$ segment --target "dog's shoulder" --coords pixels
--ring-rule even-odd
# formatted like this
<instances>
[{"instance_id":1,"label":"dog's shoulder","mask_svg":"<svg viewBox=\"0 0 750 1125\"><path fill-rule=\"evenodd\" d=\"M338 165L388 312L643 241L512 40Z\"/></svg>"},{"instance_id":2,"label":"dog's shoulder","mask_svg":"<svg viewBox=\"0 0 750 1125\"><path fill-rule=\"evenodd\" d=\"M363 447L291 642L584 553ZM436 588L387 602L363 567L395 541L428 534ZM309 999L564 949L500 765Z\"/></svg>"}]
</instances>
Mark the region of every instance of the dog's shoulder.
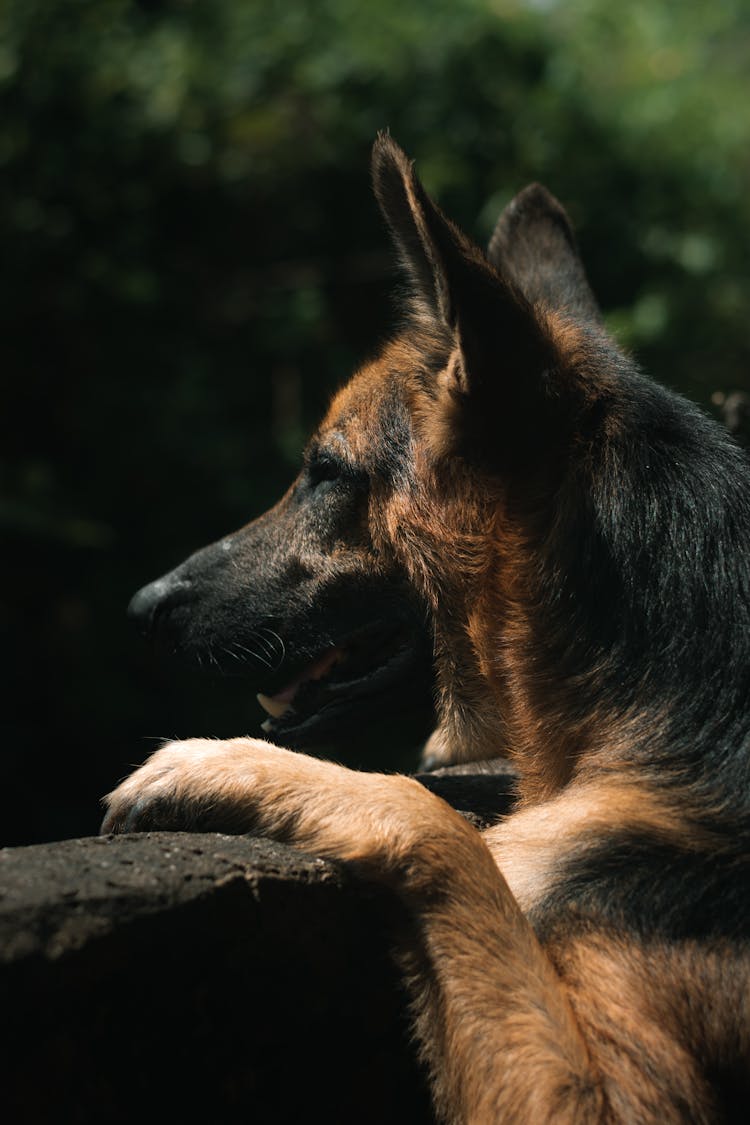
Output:
<instances>
[{"instance_id":1,"label":"dog's shoulder","mask_svg":"<svg viewBox=\"0 0 750 1125\"><path fill-rule=\"evenodd\" d=\"M570 786L552 800L520 809L484 832L484 839L515 896L543 941L556 940L561 933L570 936L595 928L625 935L637 943L652 941L729 941L737 944L750 941L746 889L750 882L750 824L734 810L699 808L690 794L671 787L649 785L626 775L605 776Z\"/></svg>"}]
</instances>

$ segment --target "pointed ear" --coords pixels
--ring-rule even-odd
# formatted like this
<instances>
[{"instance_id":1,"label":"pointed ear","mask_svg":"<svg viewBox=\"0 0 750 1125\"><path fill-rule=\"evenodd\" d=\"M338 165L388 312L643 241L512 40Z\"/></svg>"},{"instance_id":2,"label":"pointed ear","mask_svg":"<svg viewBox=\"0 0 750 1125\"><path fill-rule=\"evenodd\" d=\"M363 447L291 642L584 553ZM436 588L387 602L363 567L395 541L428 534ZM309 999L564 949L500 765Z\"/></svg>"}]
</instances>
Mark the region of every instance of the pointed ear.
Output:
<instances>
[{"instance_id":1,"label":"pointed ear","mask_svg":"<svg viewBox=\"0 0 750 1125\"><path fill-rule=\"evenodd\" d=\"M531 184L518 194L501 214L488 247L488 259L500 273L511 280L531 302L540 302L552 311L565 313L582 323L601 323L601 315L596 300L588 282L568 216L559 201L540 184Z\"/></svg>"},{"instance_id":2,"label":"pointed ear","mask_svg":"<svg viewBox=\"0 0 750 1125\"><path fill-rule=\"evenodd\" d=\"M482 251L441 212L424 190L403 150L387 135L380 134L373 149L373 177L376 196L394 239L401 261L412 284L417 316L442 332L457 351L451 369L455 392L470 396L478 406L505 405L533 396L533 389L555 364L555 348L546 328L524 295L491 265Z\"/></svg>"}]
</instances>

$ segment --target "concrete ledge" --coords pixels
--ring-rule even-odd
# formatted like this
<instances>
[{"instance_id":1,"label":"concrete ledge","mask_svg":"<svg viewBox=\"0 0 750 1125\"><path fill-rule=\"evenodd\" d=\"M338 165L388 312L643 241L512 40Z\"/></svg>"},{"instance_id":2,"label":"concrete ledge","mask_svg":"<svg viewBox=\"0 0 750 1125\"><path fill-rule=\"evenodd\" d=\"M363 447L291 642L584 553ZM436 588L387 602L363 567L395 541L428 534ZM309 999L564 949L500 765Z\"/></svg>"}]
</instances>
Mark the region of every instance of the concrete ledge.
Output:
<instances>
[{"instance_id":1,"label":"concrete ledge","mask_svg":"<svg viewBox=\"0 0 750 1125\"><path fill-rule=\"evenodd\" d=\"M113 838L76 840L0 851L0 1005L10 1044L2 1054L3 1121L31 1124L203 1120L210 1122L297 1122L318 1118L333 1123L418 1123L433 1121L425 1084L409 1035L406 999L390 951L409 921L392 896L354 879L338 866L265 840L209 834L152 833ZM443 770L426 781L432 789L448 788L463 812L482 822L494 802L498 812L508 805L507 777L451 777Z\"/></svg>"}]
</instances>

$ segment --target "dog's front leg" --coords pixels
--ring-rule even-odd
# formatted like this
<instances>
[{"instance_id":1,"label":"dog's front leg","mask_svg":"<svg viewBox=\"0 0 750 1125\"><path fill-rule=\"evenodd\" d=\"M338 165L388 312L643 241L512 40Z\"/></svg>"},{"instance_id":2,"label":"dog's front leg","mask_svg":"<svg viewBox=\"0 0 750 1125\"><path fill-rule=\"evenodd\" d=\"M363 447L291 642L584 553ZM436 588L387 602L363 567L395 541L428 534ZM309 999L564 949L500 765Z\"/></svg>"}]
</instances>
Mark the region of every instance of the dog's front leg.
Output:
<instances>
[{"instance_id":1,"label":"dog's front leg","mask_svg":"<svg viewBox=\"0 0 750 1125\"><path fill-rule=\"evenodd\" d=\"M448 805L410 778L359 773L252 739L224 741L194 740L165 746L109 796L103 832L180 828L261 833L328 857L353 863L370 877L389 884L405 902L415 923L413 944L402 953L411 978L417 1031L431 1069L437 1106L446 1121L468 1123L559 1121L582 1125L601 1118L600 1092L590 1073L588 1055L560 982L478 832Z\"/></svg>"},{"instance_id":2,"label":"dog's front leg","mask_svg":"<svg viewBox=\"0 0 750 1125\"><path fill-rule=\"evenodd\" d=\"M336 859L363 863L375 869L383 879L407 860L416 842L426 846L431 834L447 820L464 821L443 802L410 778L359 772L272 745L264 740L242 738L227 740L194 739L166 744L104 799L107 809L101 833L159 830L219 831L267 836Z\"/></svg>"}]
</instances>

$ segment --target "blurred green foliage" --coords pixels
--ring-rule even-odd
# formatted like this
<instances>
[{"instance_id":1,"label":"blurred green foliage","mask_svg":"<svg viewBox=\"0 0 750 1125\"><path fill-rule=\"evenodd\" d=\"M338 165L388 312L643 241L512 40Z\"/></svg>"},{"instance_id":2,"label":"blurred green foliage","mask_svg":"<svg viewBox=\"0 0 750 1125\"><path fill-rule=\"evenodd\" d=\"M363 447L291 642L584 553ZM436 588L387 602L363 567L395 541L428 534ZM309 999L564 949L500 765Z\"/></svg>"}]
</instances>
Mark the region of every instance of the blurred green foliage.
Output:
<instances>
[{"instance_id":1,"label":"blurred green foliage","mask_svg":"<svg viewBox=\"0 0 750 1125\"><path fill-rule=\"evenodd\" d=\"M413 0L364 4L355 0L6 0L0 8L0 206L3 489L0 516L7 543L2 619L12 664L5 749L17 823L5 826L4 839L39 839L94 829L96 795L145 752L144 735L254 732L257 715L244 686L193 684L152 664L144 646L130 636L122 612L129 593L201 544L260 512L289 480L304 437L330 392L388 329L392 272L387 240L368 190L368 151L376 130L387 126L411 153L428 187L463 226L486 240L502 205L528 180L541 179L564 201L574 219L592 280L614 330L657 376L707 404L715 391L748 388L750 281L750 118L747 89L750 19L748 0L629 1Z\"/></svg>"}]
</instances>

